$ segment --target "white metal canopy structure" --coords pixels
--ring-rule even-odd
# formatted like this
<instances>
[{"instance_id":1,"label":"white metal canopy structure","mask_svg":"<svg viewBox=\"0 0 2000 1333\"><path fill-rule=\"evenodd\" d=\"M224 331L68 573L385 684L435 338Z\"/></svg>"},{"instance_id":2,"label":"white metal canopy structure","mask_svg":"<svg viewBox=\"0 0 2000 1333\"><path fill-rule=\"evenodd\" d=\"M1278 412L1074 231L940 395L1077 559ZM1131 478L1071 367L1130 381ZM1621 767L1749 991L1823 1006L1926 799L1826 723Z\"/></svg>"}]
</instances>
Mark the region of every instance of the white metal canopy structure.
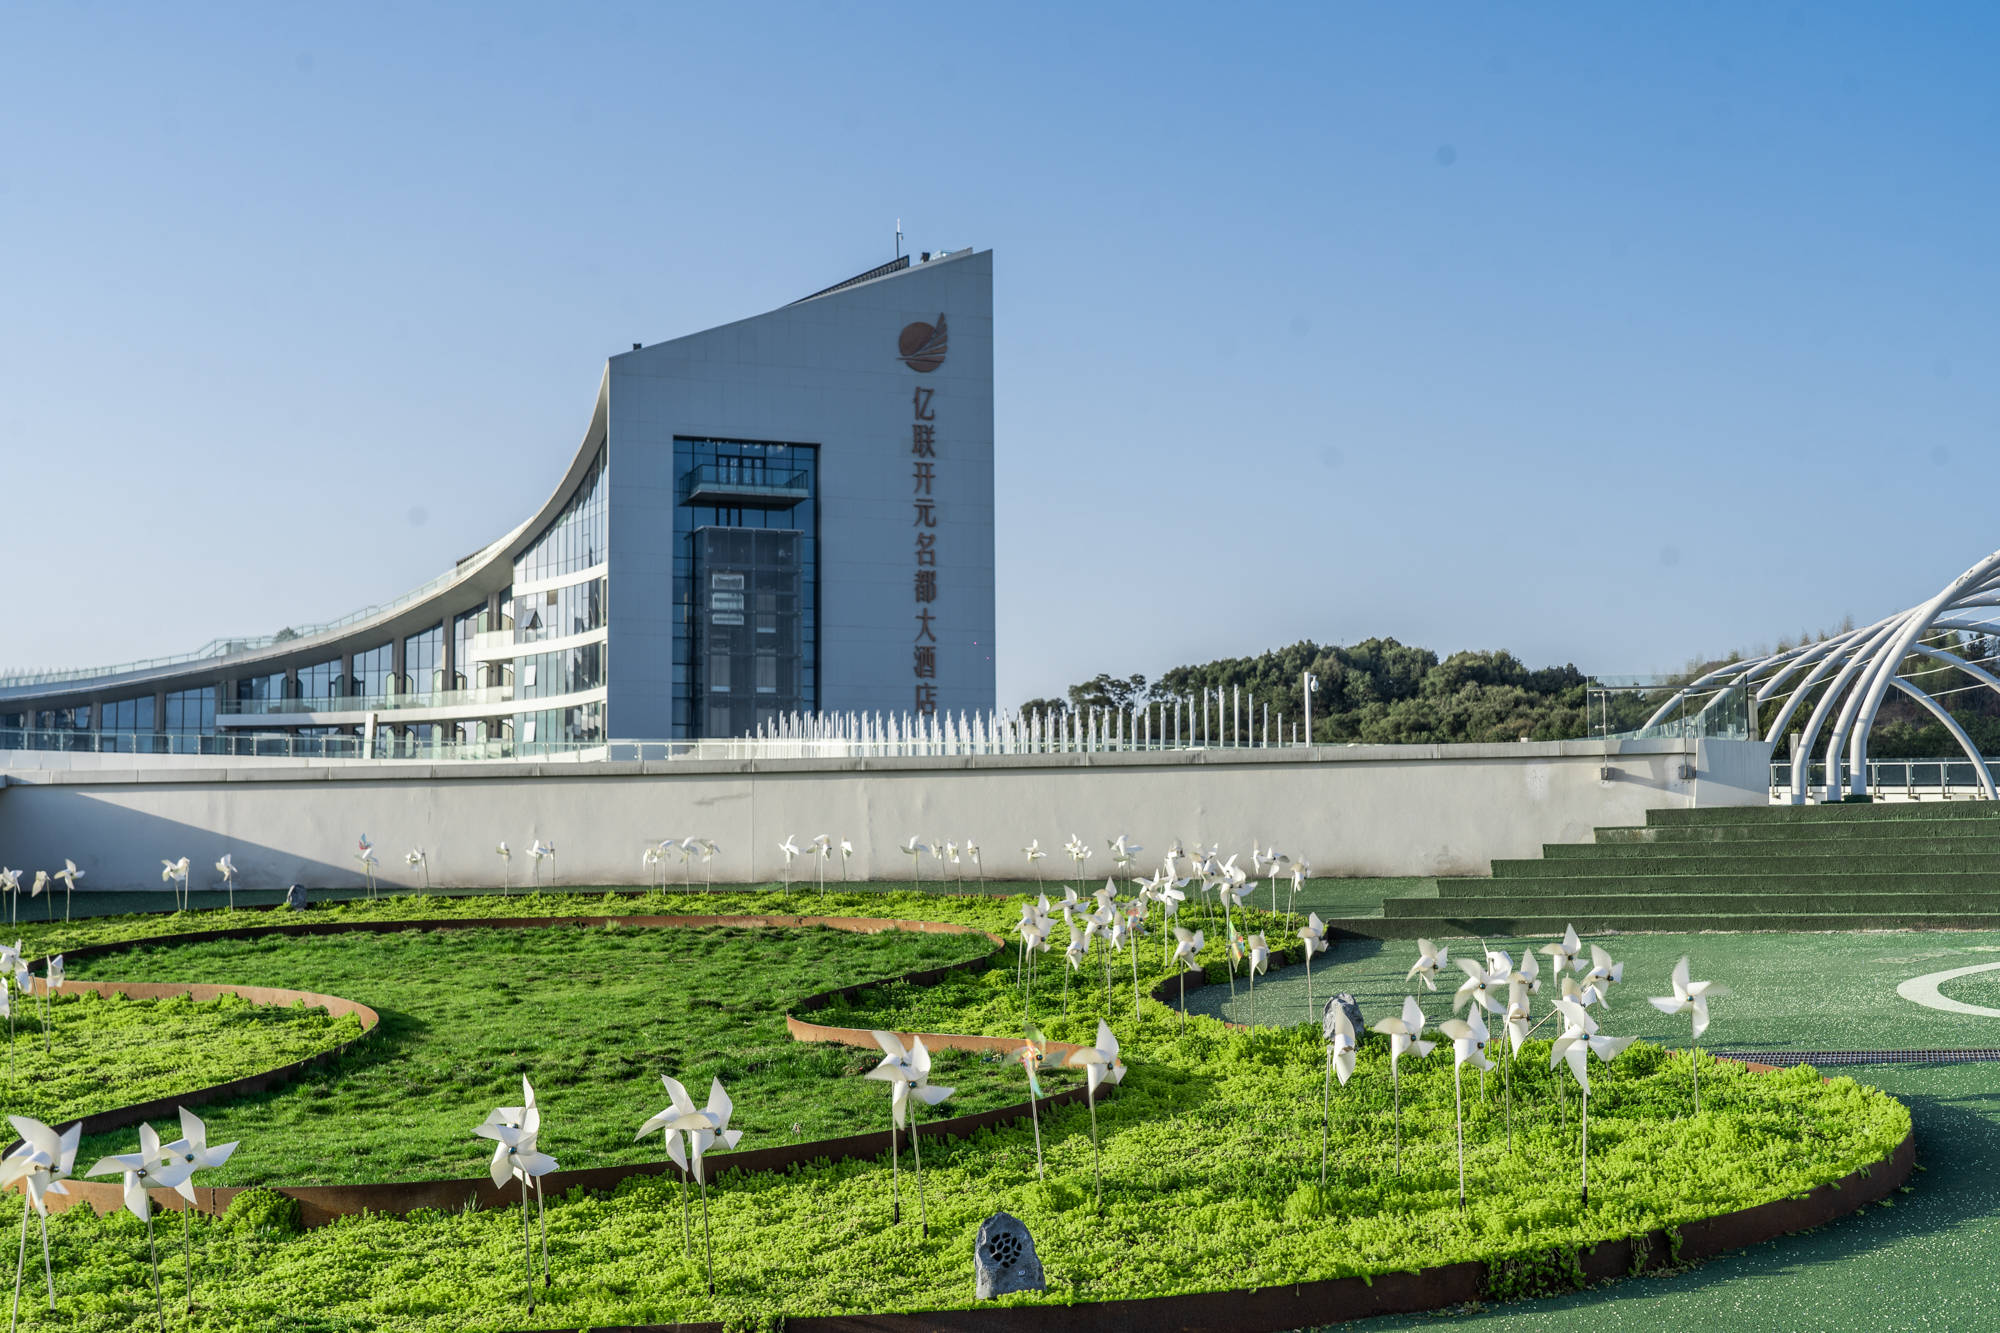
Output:
<instances>
[{"instance_id":1,"label":"white metal canopy structure","mask_svg":"<svg viewBox=\"0 0 2000 1333\"><path fill-rule=\"evenodd\" d=\"M1938 719L1971 760L1983 797L1997 797L1992 776L1972 739L1933 694L1901 673L1906 662L1915 655L1955 669L1980 687L2000 692L2000 678L1980 664L1929 640L1948 630L1988 636L2000 633L2000 554L1999 550L1975 564L1931 598L1913 608L1823 640L1759 658L1726 664L1700 676L1647 720L1647 727L1658 725L1695 690L1712 691L1717 702L1736 690L1748 693L1752 719L1767 700L1782 699L1782 705L1767 734L1782 737L1803 705L1818 696L1801 729L1792 767L1790 799L1794 804L1807 801L1812 761L1816 755L1826 764L1824 782L1814 794L1822 801L1867 794L1867 740L1883 701L1892 688L1900 691Z\"/></svg>"}]
</instances>

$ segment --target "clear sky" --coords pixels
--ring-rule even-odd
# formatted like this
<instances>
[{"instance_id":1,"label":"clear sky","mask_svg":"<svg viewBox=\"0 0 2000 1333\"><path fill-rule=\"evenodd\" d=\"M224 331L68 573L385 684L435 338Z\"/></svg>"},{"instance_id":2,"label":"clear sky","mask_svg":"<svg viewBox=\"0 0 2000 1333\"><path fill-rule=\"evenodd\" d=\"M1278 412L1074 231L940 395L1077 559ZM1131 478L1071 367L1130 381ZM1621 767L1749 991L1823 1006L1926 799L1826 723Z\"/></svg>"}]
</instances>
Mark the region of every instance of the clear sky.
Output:
<instances>
[{"instance_id":1,"label":"clear sky","mask_svg":"<svg viewBox=\"0 0 2000 1333\"><path fill-rule=\"evenodd\" d=\"M1976 5L1184 6L1109 6L14 6L0 11L0 585L0 665L98 664L338 615L423 582L533 510L578 445L606 355L768 309L889 258L898 216L914 249L990 247L996 252L1000 696L1008 704L1100 671L1136 672L1291 643L1391 635L1444 650L1489 646L1603 673L1643 672L1916 603L1999 543L2000 351L2000 10Z\"/></svg>"}]
</instances>

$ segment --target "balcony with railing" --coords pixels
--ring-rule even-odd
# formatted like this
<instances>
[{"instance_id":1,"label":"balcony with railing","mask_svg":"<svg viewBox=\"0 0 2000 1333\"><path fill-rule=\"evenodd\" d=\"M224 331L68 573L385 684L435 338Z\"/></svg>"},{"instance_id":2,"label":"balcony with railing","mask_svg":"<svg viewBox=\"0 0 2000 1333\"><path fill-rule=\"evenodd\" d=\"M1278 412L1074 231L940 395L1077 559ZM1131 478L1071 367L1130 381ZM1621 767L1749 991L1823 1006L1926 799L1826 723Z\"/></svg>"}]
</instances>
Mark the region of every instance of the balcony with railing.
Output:
<instances>
[{"instance_id":1,"label":"balcony with railing","mask_svg":"<svg viewBox=\"0 0 2000 1333\"><path fill-rule=\"evenodd\" d=\"M811 497L808 471L766 467L760 459L720 460L701 464L679 477L676 496L680 504L770 509L790 509Z\"/></svg>"},{"instance_id":2,"label":"balcony with railing","mask_svg":"<svg viewBox=\"0 0 2000 1333\"><path fill-rule=\"evenodd\" d=\"M511 704L515 694L512 684L458 690L242 700L224 700L218 706L218 716L264 716L306 714L385 712L415 709L437 709L483 706L502 707Z\"/></svg>"}]
</instances>

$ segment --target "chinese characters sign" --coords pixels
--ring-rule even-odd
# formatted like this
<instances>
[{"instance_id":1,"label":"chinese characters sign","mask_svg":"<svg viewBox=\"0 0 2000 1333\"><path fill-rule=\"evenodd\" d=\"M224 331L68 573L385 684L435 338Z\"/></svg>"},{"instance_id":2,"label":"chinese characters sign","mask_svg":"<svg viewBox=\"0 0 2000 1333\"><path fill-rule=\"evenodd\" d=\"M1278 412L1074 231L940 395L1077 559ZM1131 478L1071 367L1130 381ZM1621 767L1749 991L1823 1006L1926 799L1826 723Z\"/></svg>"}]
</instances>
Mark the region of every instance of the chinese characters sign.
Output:
<instances>
[{"instance_id":1,"label":"chinese characters sign","mask_svg":"<svg viewBox=\"0 0 2000 1333\"><path fill-rule=\"evenodd\" d=\"M938 557L934 485L938 476L936 390L925 387L914 388L911 456L913 497L915 636L913 646L913 668L915 680L914 713L935 714L937 707L937 640L935 631Z\"/></svg>"}]
</instances>

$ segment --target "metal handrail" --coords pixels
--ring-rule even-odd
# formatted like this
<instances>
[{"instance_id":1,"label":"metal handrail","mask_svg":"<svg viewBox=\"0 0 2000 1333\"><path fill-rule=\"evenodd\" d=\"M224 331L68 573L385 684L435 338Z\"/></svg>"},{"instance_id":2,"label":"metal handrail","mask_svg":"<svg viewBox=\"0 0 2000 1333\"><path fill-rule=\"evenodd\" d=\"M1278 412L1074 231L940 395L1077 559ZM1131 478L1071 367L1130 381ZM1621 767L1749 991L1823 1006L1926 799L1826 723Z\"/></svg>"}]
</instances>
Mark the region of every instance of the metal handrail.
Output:
<instances>
[{"instance_id":1,"label":"metal handrail","mask_svg":"<svg viewBox=\"0 0 2000 1333\"><path fill-rule=\"evenodd\" d=\"M495 541L450 570L397 597L356 610L334 620L288 628L272 634L215 639L192 652L137 660L112 666L75 668L18 669L0 672L0 690L121 676L210 660L218 661L266 649L280 644L314 639L418 601L460 579L496 548L511 539L512 533Z\"/></svg>"}]
</instances>

